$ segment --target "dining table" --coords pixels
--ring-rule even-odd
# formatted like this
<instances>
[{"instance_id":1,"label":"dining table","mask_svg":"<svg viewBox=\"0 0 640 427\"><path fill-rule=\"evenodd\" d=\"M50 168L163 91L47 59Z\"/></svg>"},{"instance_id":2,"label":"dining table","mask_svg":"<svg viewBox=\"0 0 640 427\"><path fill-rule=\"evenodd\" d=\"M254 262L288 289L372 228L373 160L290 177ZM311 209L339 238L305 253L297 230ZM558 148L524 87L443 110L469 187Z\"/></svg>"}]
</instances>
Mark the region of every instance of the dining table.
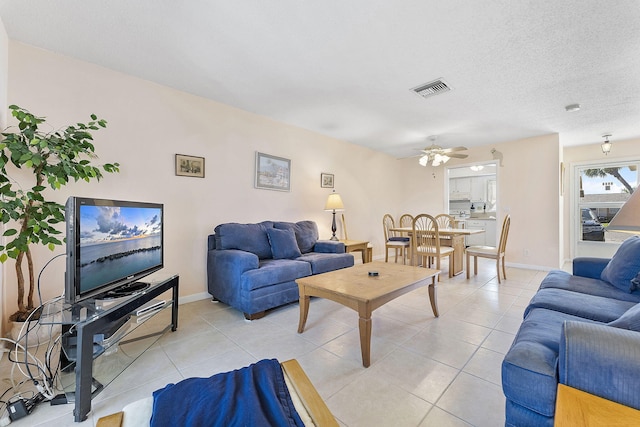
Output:
<instances>
[{"instance_id":1,"label":"dining table","mask_svg":"<svg viewBox=\"0 0 640 427\"><path fill-rule=\"evenodd\" d=\"M465 236L484 233L484 230L480 229L452 228L439 228L438 233L440 237L450 237L450 239L441 239L441 244L453 247L454 251L453 256L453 274L456 275L462 273L464 269ZM388 230L390 231L406 235L410 238L412 237L413 229L412 227L393 227ZM413 262L415 254L411 253L411 258Z\"/></svg>"}]
</instances>

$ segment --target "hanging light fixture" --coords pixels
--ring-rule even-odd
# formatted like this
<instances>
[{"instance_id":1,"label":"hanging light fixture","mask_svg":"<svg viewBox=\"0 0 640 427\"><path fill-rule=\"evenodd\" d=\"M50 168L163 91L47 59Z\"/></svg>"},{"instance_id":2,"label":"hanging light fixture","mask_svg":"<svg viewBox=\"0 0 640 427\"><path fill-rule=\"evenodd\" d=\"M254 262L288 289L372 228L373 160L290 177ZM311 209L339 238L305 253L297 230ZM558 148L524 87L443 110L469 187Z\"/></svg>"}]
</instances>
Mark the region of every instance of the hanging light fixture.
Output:
<instances>
[{"instance_id":1,"label":"hanging light fixture","mask_svg":"<svg viewBox=\"0 0 640 427\"><path fill-rule=\"evenodd\" d=\"M611 134L606 134L602 137L606 139L605 140L601 145L602 151L606 156L611 151L612 145L608 138L611 137Z\"/></svg>"}]
</instances>

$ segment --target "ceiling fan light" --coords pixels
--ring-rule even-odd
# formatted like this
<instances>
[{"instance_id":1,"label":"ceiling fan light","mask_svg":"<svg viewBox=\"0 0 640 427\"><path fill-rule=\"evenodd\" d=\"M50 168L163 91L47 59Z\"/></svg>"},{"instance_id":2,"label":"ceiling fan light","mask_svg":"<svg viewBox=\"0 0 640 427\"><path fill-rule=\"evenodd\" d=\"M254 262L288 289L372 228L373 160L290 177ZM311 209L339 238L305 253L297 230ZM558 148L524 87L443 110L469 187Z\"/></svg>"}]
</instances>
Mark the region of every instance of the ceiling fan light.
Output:
<instances>
[{"instance_id":1,"label":"ceiling fan light","mask_svg":"<svg viewBox=\"0 0 640 427\"><path fill-rule=\"evenodd\" d=\"M419 160L419 164L422 166L426 167L428 163L428 155L424 155L426 156L422 156Z\"/></svg>"},{"instance_id":2,"label":"ceiling fan light","mask_svg":"<svg viewBox=\"0 0 640 427\"><path fill-rule=\"evenodd\" d=\"M602 136L606 139L605 140L601 145L602 152L606 155L611 151L612 145L608 138L612 135L609 134L604 135Z\"/></svg>"}]
</instances>

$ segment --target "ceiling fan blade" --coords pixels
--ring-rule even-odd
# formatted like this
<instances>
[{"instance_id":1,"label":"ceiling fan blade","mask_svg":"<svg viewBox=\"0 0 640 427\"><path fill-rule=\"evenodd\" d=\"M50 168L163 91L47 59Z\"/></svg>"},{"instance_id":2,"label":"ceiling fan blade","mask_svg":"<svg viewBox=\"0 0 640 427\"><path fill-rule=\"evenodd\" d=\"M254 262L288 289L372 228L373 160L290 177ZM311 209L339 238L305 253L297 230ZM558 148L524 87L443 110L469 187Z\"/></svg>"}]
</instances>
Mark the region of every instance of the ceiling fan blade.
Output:
<instances>
[{"instance_id":1,"label":"ceiling fan blade","mask_svg":"<svg viewBox=\"0 0 640 427\"><path fill-rule=\"evenodd\" d=\"M424 156L429 154L423 152L423 153L413 155L400 158L397 158L397 160L401 160L411 158L415 158ZM421 149L420 151L422 151Z\"/></svg>"},{"instance_id":2,"label":"ceiling fan blade","mask_svg":"<svg viewBox=\"0 0 640 427\"><path fill-rule=\"evenodd\" d=\"M468 155L466 154L449 153L445 155L449 156L447 157L463 159L468 157Z\"/></svg>"},{"instance_id":3,"label":"ceiling fan blade","mask_svg":"<svg viewBox=\"0 0 640 427\"><path fill-rule=\"evenodd\" d=\"M468 149L467 148L462 146L458 146L460 147L456 147L448 148L444 149L444 152L447 153L460 151L464 151Z\"/></svg>"}]
</instances>

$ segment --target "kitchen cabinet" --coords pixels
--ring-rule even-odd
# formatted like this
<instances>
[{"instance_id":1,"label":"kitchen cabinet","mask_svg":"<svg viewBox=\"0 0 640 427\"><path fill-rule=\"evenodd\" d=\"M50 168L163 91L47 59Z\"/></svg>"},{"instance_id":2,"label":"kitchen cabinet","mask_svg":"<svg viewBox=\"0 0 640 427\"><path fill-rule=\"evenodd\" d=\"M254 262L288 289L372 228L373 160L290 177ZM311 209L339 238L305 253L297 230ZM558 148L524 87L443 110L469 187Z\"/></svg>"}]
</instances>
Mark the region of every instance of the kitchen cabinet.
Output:
<instances>
[{"instance_id":1,"label":"kitchen cabinet","mask_svg":"<svg viewBox=\"0 0 640 427\"><path fill-rule=\"evenodd\" d=\"M449 196L450 200L469 200L471 196L471 178L466 177L464 178L454 178L450 179L449 184Z\"/></svg>"},{"instance_id":2,"label":"kitchen cabinet","mask_svg":"<svg viewBox=\"0 0 640 427\"><path fill-rule=\"evenodd\" d=\"M466 220L466 228L483 230L485 232L466 237L466 246L474 246L478 245L483 246L496 246L496 223L495 219L475 219L471 218Z\"/></svg>"},{"instance_id":3,"label":"kitchen cabinet","mask_svg":"<svg viewBox=\"0 0 640 427\"><path fill-rule=\"evenodd\" d=\"M487 186L486 185L487 181L487 177L474 177L470 179L470 200L474 202L482 203L487 200L486 191Z\"/></svg>"}]
</instances>

